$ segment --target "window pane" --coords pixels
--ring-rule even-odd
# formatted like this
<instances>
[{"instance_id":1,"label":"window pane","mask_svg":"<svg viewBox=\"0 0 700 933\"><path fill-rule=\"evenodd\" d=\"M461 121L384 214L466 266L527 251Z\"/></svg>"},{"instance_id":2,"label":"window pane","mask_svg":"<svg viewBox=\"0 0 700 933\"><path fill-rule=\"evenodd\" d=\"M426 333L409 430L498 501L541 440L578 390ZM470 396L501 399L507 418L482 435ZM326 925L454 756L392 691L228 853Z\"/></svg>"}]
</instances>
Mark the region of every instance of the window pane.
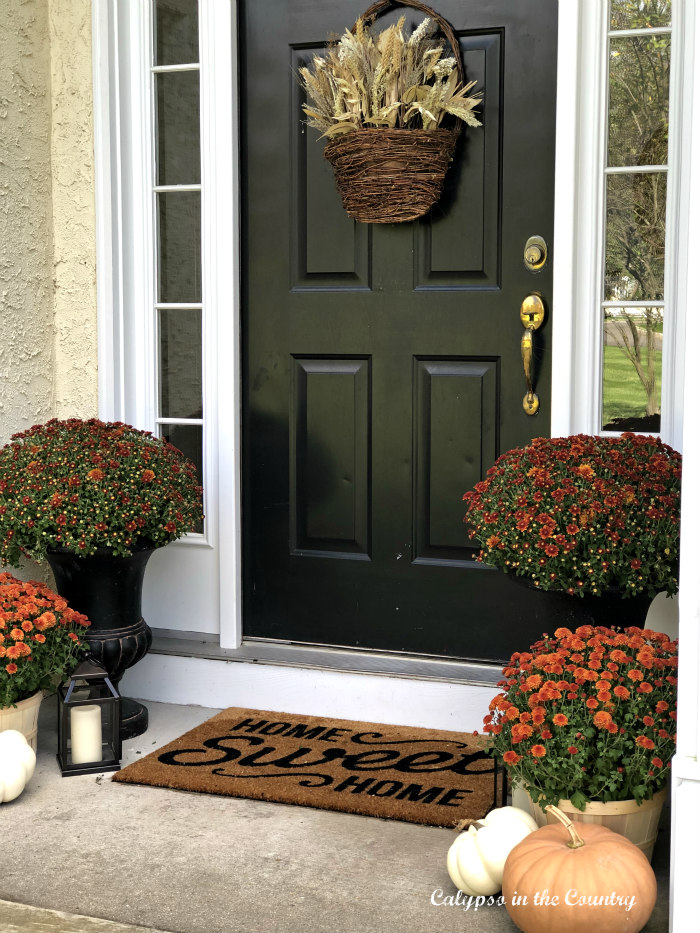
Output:
<instances>
[{"instance_id":1,"label":"window pane","mask_svg":"<svg viewBox=\"0 0 700 933\"><path fill-rule=\"evenodd\" d=\"M660 424L663 324L663 309L657 307L606 308L604 324L604 357L602 430L624 431L659 432Z\"/></svg>"},{"instance_id":2,"label":"window pane","mask_svg":"<svg viewBox=\"0 0 700 933\"><path fill-rule=\"evenodd\" d=\"M194 463L197 469L198 483L203 486L203 427L198 425L175 425L167 424L160 426L160 434ZM201 522L197 527L190 530L199 533L203 533L203 526Z\"/></svg>"},{"instance_id":3,"label":"window pane","mask_svg":"<svg viewBox=\"0 0 700 933\"><path fill-rule=\"evenodd\" d=\"M200 192L162 192L158 194L159 248L159 302L201 302L201 263Z\"/></svg>"},{"instance_id":4,"label":"window pane","mask_svg":"<svg viewBox=\"0 0 700 933\"><path fill-rule=\"evenodd\" d=\"M610 23L611 29L624 29L649 28L665 26L669 26L671 22L671 0L611 0L610 9Z\"/></svg>"},{"instance_id":5,"label":"window pane","mask_svg":"<svg viewBox=\"0 0 700 933\"><path fill-rule=\"evenodd\" d=\"M195 71L160 73L156 75L158 161L157 172L158 185L196 184L200 183L199 88L199 73Z\"/></svg>"},{"instance_id":6,"label":"window pane","mask_svg":"<svg viewBox=\"0 0 700 933\"><path fill-rule=\"evenodd\" d=\"M609 85L608 161L609 166L662 165L667 163L668 140L668 117L670 54L670 37L666 35L624 37L610 40Z\"/></svg>"},{"instance_id":7,"label":"window pane","mask_svg":"<svg viewBox=\"0 0 700 933\"><path fill-rule=\"evenodd\" d=\"M605 300L659 300L664 298L664 267L666 188L666 173L649 172L608 175L607 183L605 270Z\"/></svg>"},{"instance_id":8,"label":"window pane","mask_svg":"<svg viewBox=\"0 0 700 933\"><path fill-rule=\"evenodd\" d=\"M160 329L160 416L171 418L202 418L202 356L201 333L201 309L159 309Z\"/></svg>"},{"instance_id":9,"label":"window pane","mask_svg":"<svg viewBox=\"0 0 700 933\"><path fill-rule=\"evenodd\" d=\"M155 6L156 16L156 65L165 65L195 63L199 61L198 47L198 0L156 0Z\"/></svg>"}]
</instances>

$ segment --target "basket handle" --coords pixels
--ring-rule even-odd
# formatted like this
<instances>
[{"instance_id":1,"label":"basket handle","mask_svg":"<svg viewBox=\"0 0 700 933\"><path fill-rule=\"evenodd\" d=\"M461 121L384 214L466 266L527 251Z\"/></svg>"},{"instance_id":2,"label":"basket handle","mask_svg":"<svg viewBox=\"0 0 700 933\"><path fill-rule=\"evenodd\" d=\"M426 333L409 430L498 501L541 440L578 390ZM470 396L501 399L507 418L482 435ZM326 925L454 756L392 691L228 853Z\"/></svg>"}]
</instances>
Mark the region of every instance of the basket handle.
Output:
<instances>
[{"instance_id":1,"label":"basket handle","mask_svg":"<svg viewBox=\"0 0 700 933\"><path fill-rule=\"evenodd\" d=\"M460 84L465 84L465 77L461 49L457 38L451 26L445 19L432 9L418 0L376 0L357 20L366 21L373 18L390 6L408 6L416 9L424 13L436 22L449 42L455 58Z\"/></svg>"}]
</instances>

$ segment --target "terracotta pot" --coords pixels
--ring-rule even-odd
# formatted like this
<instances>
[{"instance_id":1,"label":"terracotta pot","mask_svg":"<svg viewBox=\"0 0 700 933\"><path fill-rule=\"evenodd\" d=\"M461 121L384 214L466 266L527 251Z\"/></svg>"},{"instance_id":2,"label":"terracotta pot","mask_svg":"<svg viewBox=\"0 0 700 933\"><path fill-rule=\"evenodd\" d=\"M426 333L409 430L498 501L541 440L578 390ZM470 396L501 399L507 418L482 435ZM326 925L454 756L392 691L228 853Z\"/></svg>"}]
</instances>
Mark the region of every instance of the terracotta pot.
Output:
<instances>
[{"instance_id":1,"label":"terracotta pot","mask_svg":"<svg viewBox=\"0 0 700 933\"><path fill-rule=\"evenodd\" d=\"M31 696L18 702L15 706L0 708L0 732L12 729L23 733L32 749L36 752L37 743L38 720L40 705L45 694L40 690Z\"/></svg>"},{"instance_id":2,"label":"terracotta pot","mask_svg":"<svg viewBox=\"0 0 700 933\"><path fill-rule=\"evenodd\" d=\"M559 800L556 806L573 821L600 824L624 836L640 848L647 858L651 860L658 832L659 819L667 798L667 788L662 788L649 800L644 800L640 806L635 800L613 801L605 803L597 802L588 803L584 812L574 807L570 800ZM524 788L514 785L512 793L512 804L531 814L539 826L557 823L556 817L546 813L537 806Z\"/></svg>"}]
</instances>

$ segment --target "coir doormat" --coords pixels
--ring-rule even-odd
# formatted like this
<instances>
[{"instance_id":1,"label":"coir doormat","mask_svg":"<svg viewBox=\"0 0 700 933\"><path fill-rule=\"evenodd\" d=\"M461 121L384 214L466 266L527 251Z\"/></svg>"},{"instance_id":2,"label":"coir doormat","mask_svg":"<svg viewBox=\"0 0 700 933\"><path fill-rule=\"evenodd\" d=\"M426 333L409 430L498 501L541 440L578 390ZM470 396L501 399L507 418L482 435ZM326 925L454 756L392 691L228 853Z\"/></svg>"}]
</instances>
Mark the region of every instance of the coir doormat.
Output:
<instances>
[{"instance_id":1,"label":"coir doormat","mask_svg":"<svg viewBox=\"0 0 700 933\"><path fill-rule=\"evenodd\" d=\"M483 817L502 797L502 776L494 769L494 760L483 751L482 740L472 735L230 707L157 751L117 772L112 780L323 808L432 825L454 827L461 819Z\"/></svg>"}]
</instances>

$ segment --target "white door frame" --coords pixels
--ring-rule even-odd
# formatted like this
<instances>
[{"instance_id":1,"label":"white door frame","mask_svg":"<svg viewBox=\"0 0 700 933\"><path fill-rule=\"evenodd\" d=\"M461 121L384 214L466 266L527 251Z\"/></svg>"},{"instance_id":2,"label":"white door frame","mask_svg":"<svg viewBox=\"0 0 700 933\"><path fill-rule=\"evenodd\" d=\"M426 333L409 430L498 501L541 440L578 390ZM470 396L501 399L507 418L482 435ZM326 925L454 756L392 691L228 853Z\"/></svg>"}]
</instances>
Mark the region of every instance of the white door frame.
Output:
<instances>
[{"instance_id":1,"label":"white door frame","mask_svg":"<svg viewBox=\"0 0 700 933\"><path fill-rule=\"evenodd\" d=\"M697 258L700 253L700 229L697 219L700 214L700 96L700 15L694 2L685 6L683 94L680 103L684 133L681 143L680 202L678 233L678 269L677 296L679 312L684 315L684 336L680 343L684 352L684 396L688 401L683 414L683 468L685 480L682 491L681 520L681 555L679 605L679 682L677 750L673 761L671 867L670 897L672 933L700 933L700 919L696 903L697 872L692 866L700 831L700 616L700 538L697 532L700 515L700 430L696 402L700 397L700 369L696 353L700 345L700 317L697 313Z\"/></svg>"},{"instance_id":2,"label":"white door frame","mask_svg":"<svg viewBox=\"0 0 700 933\"><path fill-rule=\"evenodd\" d=\"M221 648L235 650L242 646L241 584L239 310L239 231L238 102L233 90L237 68L236 3L225 0L200 0L200 25L202 110L202 215L203 295L205 330L205 388L208 509L207 539L203 542L185 540L169 546L166 554L176 577L187 572L188 563L199 562L207 575L209 591L217 589L218 620L206 622L202 631L217 633ZM142 209L152 196L151 90L147 71L150 37L148 5L108 0L93 5L98 296L99 416L153 430L154 420L153 330L147 324L135 326L131 309L151 306L154 277L152 216ZM576 251L577 119L578 73L580 0L560 0L556 161L553 308L553 383L559 387L552 400L552 432L568 433L572 411L571 349L573 290ZM216 572L208 556L196 553L198 544L216 551ZM157 601L166 613L167 595L158 590Z\"/></svg>"}]
</instances>

